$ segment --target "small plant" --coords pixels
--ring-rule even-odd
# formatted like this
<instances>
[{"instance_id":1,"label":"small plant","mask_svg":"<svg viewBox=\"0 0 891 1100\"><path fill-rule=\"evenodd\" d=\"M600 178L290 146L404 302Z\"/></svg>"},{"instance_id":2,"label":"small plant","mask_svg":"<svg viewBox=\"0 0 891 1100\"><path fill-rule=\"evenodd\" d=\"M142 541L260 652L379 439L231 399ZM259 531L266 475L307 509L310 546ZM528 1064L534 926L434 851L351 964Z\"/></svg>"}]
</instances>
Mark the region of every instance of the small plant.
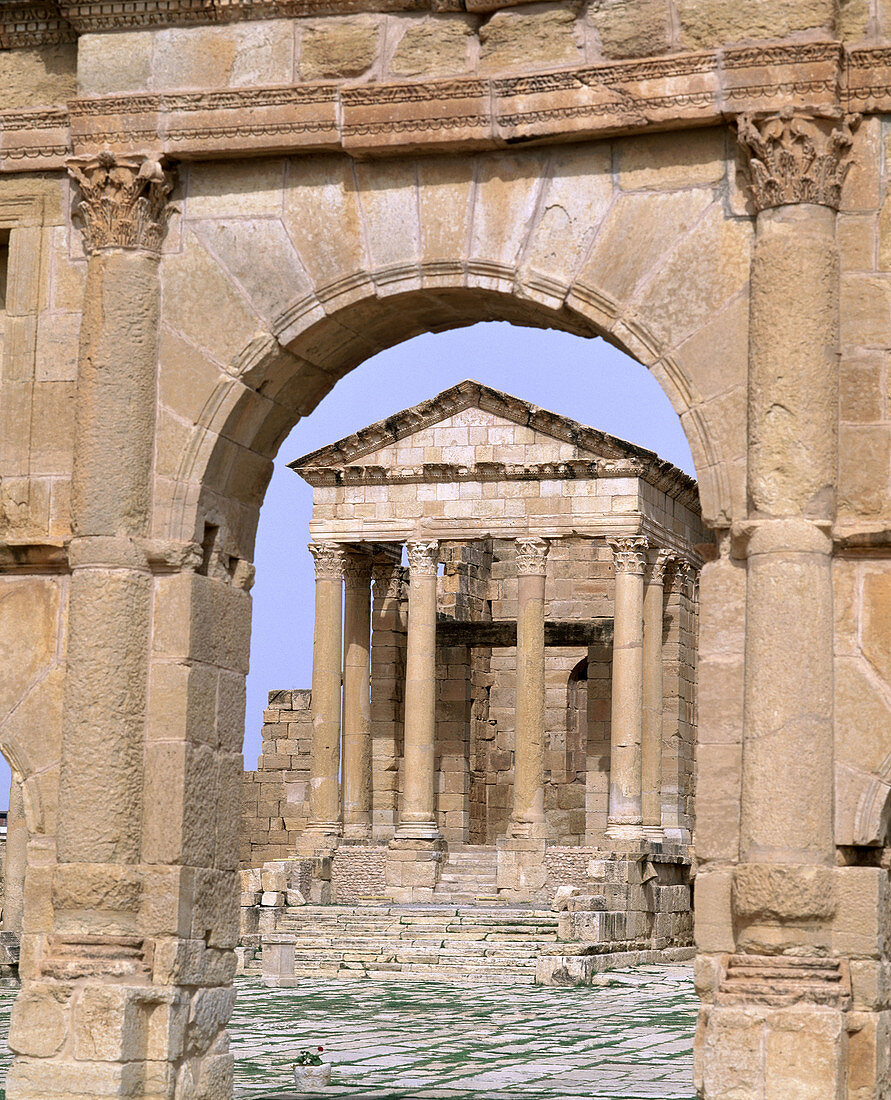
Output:
<instances>
[{"instance_id":1,"label":"small plant","mask_svg":"<svg viewBox=\"0 0 891 1100\"><path fill-rule=\"evenodd\" d=\"M323 1064L320 1054L324 1051L324 1047L318 1045L316 1053L306 1050L300 1051L295 1061L295 1066L318 1066Z\"/></svg>"}]
</instances>

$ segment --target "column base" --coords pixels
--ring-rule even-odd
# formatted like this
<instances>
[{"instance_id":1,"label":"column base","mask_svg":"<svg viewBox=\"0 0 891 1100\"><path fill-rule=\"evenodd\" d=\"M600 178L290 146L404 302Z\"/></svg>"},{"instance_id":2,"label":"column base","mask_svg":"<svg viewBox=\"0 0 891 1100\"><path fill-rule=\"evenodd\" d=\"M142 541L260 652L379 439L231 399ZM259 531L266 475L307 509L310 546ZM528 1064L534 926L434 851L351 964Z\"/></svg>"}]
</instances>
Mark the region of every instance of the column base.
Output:
<instances>
[{"instance_id":1,"label":"column base","mask_svg":"<svg viewBox=\"0 0 891 1100\"><path fill-rule=\"evenodd\" d=\"M441 837L432 838L402 837L396 836L388 845L385 875L388 895L397 903L420 903L432 901L435 888L440 876L442 865L447 857L447 845Z\"/></svg>"},{"instance_id":2,"label":"column base","mask_svg":"<svg viewBox=\"0 0 891 1100\"><path fill-rule=\"evenodd\" d=\"M346 823L343 827L342 836L344 840L365 842L371 840L371 827L369 823Z\"/></svg>"},{"instance_id":3,"label":"column base","mask_svg":"<svg viewBox=\"0 0 891 1100\"><path fill-rule=\"evenodd\" d=\"M435 822L400 822L395 831L394 840L418 840L435 842L444 840Z\"/></svg>"},{"instance_id":4,"label":"column base","mask_svg":"<svg viewBox=\"0 0 891 1100\"><path fill-rule=\"evenodd\" d=\"M640 836L644 838L657 841L662 841L665 837L665 833L661 826L649 825L643 825L641 828Z\"/></svg>"},{"instance_id":5,"label":"column base","mask_svg":"<svg viewBox=\"0 0 891 1100\"><path fill-rule=\"evenodd\" d=\"M552 832L546 820L539 821L510 821L506 834L508 839L526 839L543 841L551 838Z\"/></svg>"},{"instance_id":6,"label":"column base","mask_svg":"<svg viewBox=\"0 0 891 1100\"><path fill-rule=\"evenodd\" d=\"M608 822L605 833L606 839L623 840L637 840L641 839L645 836L643 824L638 823L626 823Z\"/></svg>"}]
</instances>

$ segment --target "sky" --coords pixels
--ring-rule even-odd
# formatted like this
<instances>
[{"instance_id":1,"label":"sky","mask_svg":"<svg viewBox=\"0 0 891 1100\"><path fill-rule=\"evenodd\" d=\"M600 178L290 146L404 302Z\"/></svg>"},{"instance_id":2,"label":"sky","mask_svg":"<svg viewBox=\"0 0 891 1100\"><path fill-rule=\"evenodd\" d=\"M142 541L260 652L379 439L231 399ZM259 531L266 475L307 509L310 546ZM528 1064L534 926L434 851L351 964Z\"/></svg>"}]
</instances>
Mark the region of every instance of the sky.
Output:
<instances>
[{"instance_id":1,"label":"sky","mask_svg":"<svg viewBox=\"0 0 891 1100\"><path fill-rule=\"evenodd\" d=\"M313 630L314 572L308 550L311 489L286 463L433 396L467 377L650 449L695 477L692 458L678 418L657 382L644 367L600 339L586 339L558 331L516 327L504 322L489 322L441 333L418 336L373 357L342 379L309 417L298 423L281 447L261 514L256 545L250 673L248 677L244 753L246 769L255 769L261 742L262 714L269 690L310 687ZM0 757L0 806L8 805L9 769Z\"/></svg>"}]
</instances>

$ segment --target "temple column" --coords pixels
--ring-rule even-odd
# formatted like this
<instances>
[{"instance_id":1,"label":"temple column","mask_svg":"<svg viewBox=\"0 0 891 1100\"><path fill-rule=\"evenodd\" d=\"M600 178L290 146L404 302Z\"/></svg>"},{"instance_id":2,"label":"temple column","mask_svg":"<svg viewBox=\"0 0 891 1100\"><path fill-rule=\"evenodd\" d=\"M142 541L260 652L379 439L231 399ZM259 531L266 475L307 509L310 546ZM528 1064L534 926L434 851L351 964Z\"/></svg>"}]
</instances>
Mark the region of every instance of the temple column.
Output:
<instances>
[{"instance_id":1,"label":"temple column","mask_svg":"<svg viewBox=\"0 0 891 1100\"><path fill-rule=\"evenodd\" d=\"M513 802L509 836L543 839L546 833L543 780L545 743L545 645L544 641L546 560L549 546L546 540L534 537L516 539L516 559L518 584L515 748Z\"/></svg>"},{"instance_id":2,"label":"temple column","mask_svg":"<svg viewBox=\"0 0 891 1100\"><path fill-rule=\"evenodd\" d=\"M371 606L371 581L372 559L367 552L359 551L348 554L345 570L344 653L343 695L343 835L351 839L367 839L371 832L371 711L370 686Z\"/></svg>"},{"instance_id":3,"label":"temple column","mask_svg":"<svg viewBox=\"0 0 891 1100\"><path fill-rule=\"evenodd\" d=\"M660 548L648 564L643 600L643 648L642 652L643 672L641 763L642 817L644 835L659 838L663 836L661 807L662 775L663 693L663 605L665 570L672 557L668 551Z\"/></svg>"},{"instance_id":4,"label":"temple column","mask_svg":"<svg viewBox=\"0 0 891 1100\"><path fill-rule=\"evenodd\" d=\"M22 782L14 773L11 777L5 853L3 869L3 907L0 931L21 934L23 925L24 887L27 861L28 831L25 813Z\"/></svg>"},{"instance_id":5,"label":"temple column","mask_svg":"<svg viewBox=\"0 0 891 1100\"><path fill-rule=\"evenodd\" d=\"M342 545L331 542L309 543L309 549L314 559L316 580L312 683L312 731L310 753L310 785L309 818L304 832L335 838L341 834L339 787L341 726L343 583L346 554Z\"/></svg>"},{"instance_id":6,"label":"temple column","mask_svg":"<svg viewBox=\"0 0 891 1100\"><path fill-rule=\"evenodd\" d=\"M440 836L435 817L434 795L436 668L436 618L438 541L412 541L406 546L409 563L409 586L404 735L404 795L396 837L405 840L437 840Z\"/></svg>"},{"instance_id":7,"label":"temple column","mask_svg":"<svg viewBox=\"0 0 891 1100\"><path fill-rule=\"evenodd\" d=\"M637 839L642 836L641 757L643 714L643 604L647 541L640 536L610 540L615 566L614 632L611 709L611 744L608 822L606 835L613 839Z\"/></svg>"},{"instance_id":8,"label":"temple column","mask_svg":"<svg viewBox=\"0 0 891 1100\"><path fill-rule=\"evenodd\" d=\"M407 622L404 574L408 571L400 564L402 546L390 544L385 549L380 548L374 562L372 576L373 586L371 672L372 757L372 832L375 838L390 840L398 823L400 762L403 740L403 704L405 685L405 649Z\"/></svg>"},{"instance_id":9,"label":"temple column","mask_svg":"<svg viewBox=\"0 0 891 1100\"><path fill-rule=\"evenodd\" d=\"M697 887L697 937L700 949L699 973L716 973L717 981L702 980L702 989L714 989L697 1038L697 1072L702 1100L724 1098L742 1079L763 1081L766 1100L796 1096L835 1100L850 1097L852 1076L863 1095L878 1096L883 1087L882 1048L889 1021L882 999L863 998L860 1012L847 1013L852 998L843 956L872 957L858 983L879 981L885 938L874 917L884 907L888 873L878 867L837 867L834 828L833 633L832 532L837 492L840 264L835 221L852 141L849 119L796 115L790 108L768 118L739 118L738 135L748 157L756 215L749 309L747 519L733 530L739 552L746 554L745 645L739 861L735 869L705 868L717 882L722 873L733 882L721 907ZM760 966L758 992L734 999L728 993L753 964ZM854 949L841 929L864 930ZM722 775L719 788L729 790L730 780ZM812 983L808 967L822 976Z\"/></svg>"}]
</instances>

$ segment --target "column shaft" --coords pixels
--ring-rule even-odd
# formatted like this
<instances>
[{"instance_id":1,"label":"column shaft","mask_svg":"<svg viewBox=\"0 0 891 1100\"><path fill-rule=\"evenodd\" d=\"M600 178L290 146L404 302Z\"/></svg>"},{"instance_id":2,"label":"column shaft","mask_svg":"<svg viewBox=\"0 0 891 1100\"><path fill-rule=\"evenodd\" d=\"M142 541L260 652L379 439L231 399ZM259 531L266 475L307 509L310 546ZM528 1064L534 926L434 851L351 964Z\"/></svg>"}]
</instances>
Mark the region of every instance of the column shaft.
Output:
<instances>
[{"instance_id":1,"label":"column shaft","mask_svg":"<svg viewBox=\"0 0 891 1100\"><path fill-rule=\"evenodd\" d=\"M545 646L544 639L546 562L548 543L540 538L517 539L516 555L518 578L516 708L513 804L510 828L510 836L543 839L546 831L543 784L545 744Z\"/></svg>"},{"instance_id":2,"label":"column shaft","mask_svg":"<svg viewBox=\"0 0 891 1100\"><path fill-rule=\"evenodd\" d=\"M614 643L612 674L610 782L607 836L617 839L632 839L642 837L641 754L643 711L643 605L646 540L642 538L623 538L611 541L615 563Z\"/></svg>"},{"instance_id":3,"label":"column shaft","mask_svg":"<svg viewBox=\"0 0 891 1100\"><path fill-rule=\"evenodd\" d=\"M27 861L28 831L24 808L23 789L21 781L14 773L11 777L5 855L3 869L3 909L0 930L21 934L23 926L24 886Z\"/></svg>"},{"instance_id":4,"label":"column shaft","mask_svg":"<svg viewBox=\"0 0 891 1100\"><path fill-rule=\"evenodd\" d=\"M349 555L345 574L343 710L343 814L344 836L353 839L364 839L370 837L372 800L371 779L371 711L370 688L371 610L371 558L369 554L354 554Z\"/></svg>"},{"instance_id":5,"label":"column shaft","mask_svg":"<svg viewBox=\"0 0 891 1100\"><path fill-rule=\"evenodd\" d=\"M434 799L436 662L437 541L407 543L410 573L406 670L404 739L404 793L399 825L396 834L397 839L437 840L440 834L436 823Z\"/></svg>"},{"instance_id":6,"label":"column shaft","mask_svg":"<svg viewBox=\"0 0 891 1100\"><path fill-rule=\"evenodd\" d=\"M647 572L643 601L643 697L641 759L642 818L645 834L653 836L662 836L662 768L663 698L663 594L665 570L669 557L666 551L658 551Z\"/></svg>"},{"instance_id":7,"label":"column shaft","mask_svg":"<svg viewBox=\"0 0 891 1100\"><path fill-rule=\"evenodd\" d=\"M316 579L312 685L312 732L310 752L310 806L306 832L337 836L341 834L339 786L341 726L342 642L343 601L342 596L345 553L340 545L328 542L308 545L315 561Z\"/></svg>"},{"instance_id":8,"label":"column shaft","mask_svg":"<svg viewBox=\"0 0 891 1100\"><path fill-rule=\"evenodd\" d=\"M826 207L805 204L767 209L758 214L750 312L749 407L749 497L754 529L747 548L746 659L741 857L758 862L833 864L832 595L831 540L825 527L834 513L837 449L839 255L835 240L835 211Z\"/></svg>"}]
</instances>

